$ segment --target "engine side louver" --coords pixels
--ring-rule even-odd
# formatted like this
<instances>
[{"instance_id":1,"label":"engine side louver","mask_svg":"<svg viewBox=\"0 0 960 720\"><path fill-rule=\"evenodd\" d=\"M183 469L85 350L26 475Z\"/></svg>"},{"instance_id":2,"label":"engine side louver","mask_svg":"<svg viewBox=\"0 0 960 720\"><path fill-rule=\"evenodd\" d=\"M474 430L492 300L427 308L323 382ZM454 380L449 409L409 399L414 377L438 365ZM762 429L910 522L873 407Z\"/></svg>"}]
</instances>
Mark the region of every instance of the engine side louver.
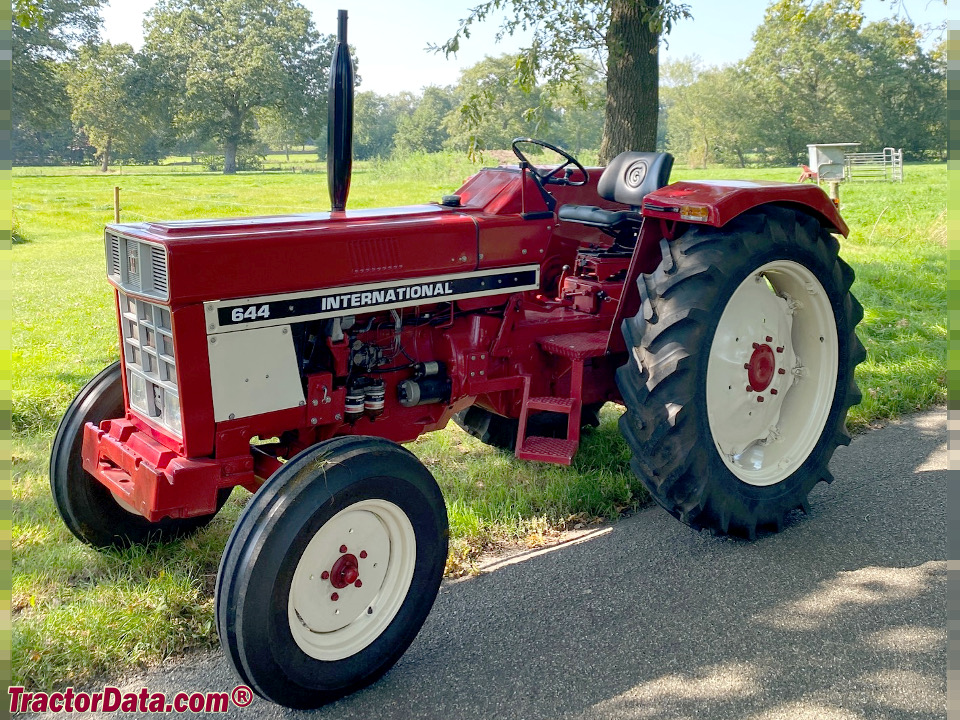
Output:
<instances>
[{"instance_id":1,"label":"engine side louver","mask_svg":"<svg viewBox=\"0 0 960 720\"><path fill-rule=\"evenodd\" d=\"M166 255L162 247L154 246L150 246L151 264L151 277L154 290L159 294L166 296L168 292L167 277L167 266Z\"/></svg>"},{"instance_id":2,"label":"engine side louver","mask_svg":"<svg viewBox=\"0 0 960 720\"><path fill-rule=\"evenodd\" d=\"M108 266L107 271L109 276L119 282L121 281L121 259L120 238L114 235L107 234L106 238L107 244L107 258Z\"/></svg>"},{"instance_id":3,"label":"engine side louver","mask_svg":"<svg viewBox=\"0 0 960 720\"><path fill-rule=\"evenodd\" d=\"M107 267L107 273L111 280L123 290L163 301L169 300L168 265L166 251L163 246L109 233L105 235Z\"/></svg>"}]
</instances>

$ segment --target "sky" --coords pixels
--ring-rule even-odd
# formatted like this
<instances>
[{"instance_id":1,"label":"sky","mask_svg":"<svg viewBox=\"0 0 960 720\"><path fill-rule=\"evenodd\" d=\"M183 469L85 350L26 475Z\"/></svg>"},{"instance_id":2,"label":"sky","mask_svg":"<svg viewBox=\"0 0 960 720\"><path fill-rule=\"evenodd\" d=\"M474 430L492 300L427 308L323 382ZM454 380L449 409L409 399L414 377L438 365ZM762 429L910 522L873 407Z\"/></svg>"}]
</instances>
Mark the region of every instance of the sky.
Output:
<instances>
[{"instance_id":1,"label":"sky","mask_svg":"<svg viewBox=\"0 0 960 720\"><path fill-rule=\"evenodd\" d=\"M471 38L461 43L460 53L451 59L424 50L430 44L440 45L453 34L475 0L300 0L312 13L315 26L322 34L336 33L337 9L347 9L349 14L348 42L355 47L362 82L360 89L389 94L405 91L418 92L423 86L456 84L461 69L471 66L486 56L514 52L523 45L523 37L507 37L498 44L494 39L500 22L488 21L473 28ZM667 38L668 46L663 49L662 59L676 59L697 55L705 65L729 64L745 58L751 50L753 32L762 21L768 0L686 0L694 19L680 21ZM112 0L103 10L103 36L113 43L126 42L138 49L143 42L143 17L156 0ZM903 0L899 4L916 24L940 24L947 13L941 0ZM890 15L890 0L862 0L867 20L877 20Z\"/></svg>"}]
</instances>

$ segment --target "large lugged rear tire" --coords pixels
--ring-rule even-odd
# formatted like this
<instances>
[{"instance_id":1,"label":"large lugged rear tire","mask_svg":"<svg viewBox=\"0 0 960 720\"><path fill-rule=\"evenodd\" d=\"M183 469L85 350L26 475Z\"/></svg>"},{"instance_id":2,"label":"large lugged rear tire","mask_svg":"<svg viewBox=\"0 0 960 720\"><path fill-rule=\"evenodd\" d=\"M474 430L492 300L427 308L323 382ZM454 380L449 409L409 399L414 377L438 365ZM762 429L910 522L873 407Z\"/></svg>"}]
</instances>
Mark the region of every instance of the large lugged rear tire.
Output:
<instances>
[{"instance_id":1,"label":"large lugged rear tire","mask_svg":"<svg viewBox=\"0 0 960 720\"><path fill-rule=\"evenodd\" d=\"M68 529L81 541L96 548L118 547L168 541L193 533L208 524L216 514L183 519L166 518L155 523L120 505L109 490L83 469L82 462L83 428L88 421L94 423L125 416L120 362L115 362L102 371L84 386L68 408L58 427L52 447L50 462L50 485L55 506ZM217 510L228 500L232 487L218 491Z\"/></svg>"},{"instance_id":2,"label":"large lugged rear tire","mask_svg":"<svg viewBox=\"0 0 960 720\"><path fill-rule=\"evenodd\" d=\"M661 241L662 260L658 269L637 279L642 302L638 316L625 320L622 329L632 358L616 375L627 408L619 426L633 453L632 468L661 507L692 527L754 538L758 528L779 530L789 512L806 506L808 493L818 481L832 481L827 465L837 446L850 443L844 424L849 407L861 401L853 371L866 354L854 330L864 311L849 291L855 274L838 256L839 242L809 215L771 206L742 215L721 229L695 225L674 242Z\"/></svg>"},{"instance_id":3,"label":"large lugged rear tire","mask_svg":"<svg viewBox=\"0 0 960 720\"><path fill-rule=\"evenodd\" d=\"M291 708L314 708L374 682L396 662L416 636L431 609L441 582L448 549L447 515L442 495L431 473L407 450L382 438L351 436L333 439L308 449L285 464L265 483L245 509L228 540L218 574L216 592L217 626L222 648L240 678L262 697Z\"/></svg>"}]
</instances>

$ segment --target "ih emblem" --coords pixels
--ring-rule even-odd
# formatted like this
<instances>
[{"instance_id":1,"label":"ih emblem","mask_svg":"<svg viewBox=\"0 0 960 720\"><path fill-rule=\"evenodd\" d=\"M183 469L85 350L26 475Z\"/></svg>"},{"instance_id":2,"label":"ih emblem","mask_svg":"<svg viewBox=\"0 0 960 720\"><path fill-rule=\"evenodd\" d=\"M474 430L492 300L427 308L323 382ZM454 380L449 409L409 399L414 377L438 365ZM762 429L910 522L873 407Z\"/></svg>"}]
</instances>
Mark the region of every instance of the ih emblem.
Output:
<instances>
[{"instance_id":1,"label":"ih emblem","mask_svg":"<svg viewBox=\"0 0 960 720\"><path fill-rule=\"evenodd\" d=\"M130 275L138 275L138 269L137 246L128 248L128 271Z\"/></svg>"}]
</instances>

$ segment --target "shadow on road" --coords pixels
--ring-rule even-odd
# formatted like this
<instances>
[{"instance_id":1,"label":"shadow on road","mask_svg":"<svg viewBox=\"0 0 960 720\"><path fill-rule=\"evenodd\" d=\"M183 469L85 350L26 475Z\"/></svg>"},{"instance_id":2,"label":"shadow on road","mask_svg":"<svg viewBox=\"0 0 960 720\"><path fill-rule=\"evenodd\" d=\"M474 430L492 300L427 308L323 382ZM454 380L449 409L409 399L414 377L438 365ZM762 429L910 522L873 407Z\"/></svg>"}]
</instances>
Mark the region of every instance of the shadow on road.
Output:
<instances>
[{"instance_id":1,"label":"shadow on road","mask_svg":"<svg viewBox=\"0 0 960 720\"><path fill-rule=\"evenodd\" d=\"M945 540L946 412L935 410L856 438L850 448L840 448L831 466L837 481L812 493L810 517L800 518L780 534L751 543L697 534L654 507L625 520L591 540L513 564L471 580L445 585L421 634L395 668L372 687L312 713L290 711L259 700L250 708L258 717L498 719L611 718L731 718L755 720L852 720L858 718L943 718L946 710L946 545ZM152 690L230 690L237 682L218 656L138 680Z\"/></svg>"}]
</instances>

